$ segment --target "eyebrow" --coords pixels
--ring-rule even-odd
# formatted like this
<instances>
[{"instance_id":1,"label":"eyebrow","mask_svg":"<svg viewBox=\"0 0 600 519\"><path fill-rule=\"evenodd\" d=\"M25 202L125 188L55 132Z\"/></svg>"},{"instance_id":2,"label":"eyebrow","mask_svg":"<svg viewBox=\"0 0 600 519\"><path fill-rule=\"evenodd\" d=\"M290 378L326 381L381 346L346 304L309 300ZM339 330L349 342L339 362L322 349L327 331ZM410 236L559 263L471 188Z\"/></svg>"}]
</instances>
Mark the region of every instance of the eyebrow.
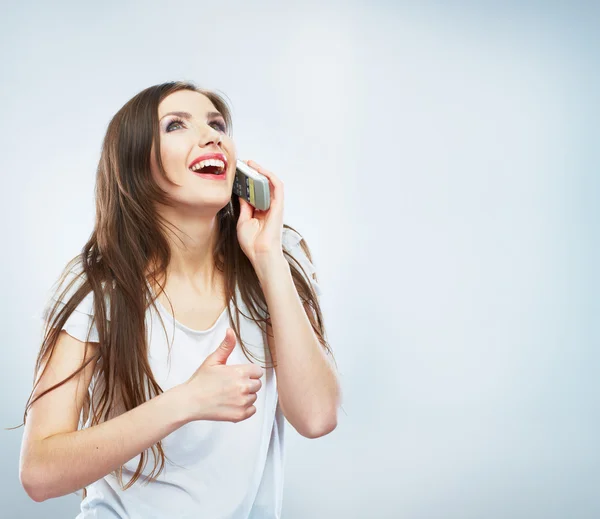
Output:
<instances>
[{"instance_id":1,"label":"eyebrow","mask_svg":"<svg viewBox=\"0 0 600 519\"><path fill-rule=\"evenodd\" d=\"M163 118L170 115L174 115L182 118L188 120L192 118L192 116L190 113L182 111L172 111L174 112L169 112L161 117L160 120L165 119ZM222 114L220 112L216 111L214 112L208 112L207 114L207 118L218 117L224 118Z\"/></svg>"}]
</instances>

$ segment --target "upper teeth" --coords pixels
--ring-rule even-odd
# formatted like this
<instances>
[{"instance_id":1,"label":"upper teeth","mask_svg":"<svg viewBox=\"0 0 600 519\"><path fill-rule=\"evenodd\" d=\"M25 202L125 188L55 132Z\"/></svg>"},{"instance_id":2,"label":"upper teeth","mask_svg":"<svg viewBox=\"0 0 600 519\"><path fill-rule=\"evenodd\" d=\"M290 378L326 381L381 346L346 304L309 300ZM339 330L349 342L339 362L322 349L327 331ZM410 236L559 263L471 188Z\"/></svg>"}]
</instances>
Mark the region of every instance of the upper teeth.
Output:
<instances>
[{"instance_id":1,"label":"upper teeth","mask_svg":"<svg viewBox=\"0 0 600 519\"><path fill-rule=\"evenodd\" d=\"M207 159L199 162L193 165L190 169L194 171L196 171L205 167L209 166L213 166L217 167L221 169L224 169L225 165L223 161L219 159Z\"/></svg>"}]
</instances>

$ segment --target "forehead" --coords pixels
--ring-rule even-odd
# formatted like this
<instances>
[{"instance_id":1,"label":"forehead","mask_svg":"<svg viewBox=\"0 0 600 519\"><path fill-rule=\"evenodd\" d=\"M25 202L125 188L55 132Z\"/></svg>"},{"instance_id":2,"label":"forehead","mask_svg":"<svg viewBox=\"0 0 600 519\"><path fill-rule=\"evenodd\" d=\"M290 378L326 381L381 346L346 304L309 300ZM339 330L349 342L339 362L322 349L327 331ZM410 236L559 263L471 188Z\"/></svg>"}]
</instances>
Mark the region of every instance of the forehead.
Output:
<instances>
[{"instance_id":1,"label":"forehead","mask_svg":"<svg viewBox=\"0 0 600 519\"><path fill-rule=\"evenodd\" d=\"M159 119L169 112L174 111L185 111L190 113L195 117L202 118L209 112L216 112L217 110L212 102L204 95L195 91L185 90L180 90L169 95L160 102L158 110Z\"/></svg>"}]
</instances>

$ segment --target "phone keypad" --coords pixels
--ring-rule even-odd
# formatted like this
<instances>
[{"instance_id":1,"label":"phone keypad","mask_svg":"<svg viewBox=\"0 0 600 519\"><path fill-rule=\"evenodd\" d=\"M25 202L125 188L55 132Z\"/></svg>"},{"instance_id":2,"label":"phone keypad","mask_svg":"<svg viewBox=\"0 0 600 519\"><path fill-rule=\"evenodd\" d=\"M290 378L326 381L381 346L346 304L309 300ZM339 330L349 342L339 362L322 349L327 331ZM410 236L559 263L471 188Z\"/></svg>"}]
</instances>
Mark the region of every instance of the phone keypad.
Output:
<instances>
[{"instance_id":1,"label":"phone keypad","mask_svg":"<svg viewBox=\"0 0 600 519\"><path fill-rule=\"evenodd\" d=\"M251 197L252 192L249 180L246 176L236 175L234 183L234 192L239 196L243 196L248 201Z\"/></svg>"}]
</instances>

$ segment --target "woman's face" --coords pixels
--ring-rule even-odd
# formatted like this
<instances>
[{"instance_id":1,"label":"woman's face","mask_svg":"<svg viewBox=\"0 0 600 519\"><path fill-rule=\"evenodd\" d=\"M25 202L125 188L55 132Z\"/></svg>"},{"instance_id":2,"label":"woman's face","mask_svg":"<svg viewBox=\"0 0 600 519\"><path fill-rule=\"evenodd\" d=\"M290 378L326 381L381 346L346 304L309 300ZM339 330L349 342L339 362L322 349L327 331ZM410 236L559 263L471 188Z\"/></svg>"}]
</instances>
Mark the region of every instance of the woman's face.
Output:
<instances>
[{"instance_id":1,"label":"woman's face","mask_svg":"<svg viewBox=\"0 0 600 519\"><path fill-rule=\"evenodd\" d=\"M154 179L177 205L215 214L227 204L231 198L236 166L236 155L233 141L226 133L225 122L211 101L205 95L189 90L181 90L167 96L159 105L160 150L162 162L168 177L175 185L168 183L160 174L154 156L154 144L152 147L151 168ZM199 165L192 166L199 159L203 159L199 164L203 169L193 172ZM222 175L211 174L223 167ZM203 160L211 160L210 164Z\"/></svg>"}]
</instances>

